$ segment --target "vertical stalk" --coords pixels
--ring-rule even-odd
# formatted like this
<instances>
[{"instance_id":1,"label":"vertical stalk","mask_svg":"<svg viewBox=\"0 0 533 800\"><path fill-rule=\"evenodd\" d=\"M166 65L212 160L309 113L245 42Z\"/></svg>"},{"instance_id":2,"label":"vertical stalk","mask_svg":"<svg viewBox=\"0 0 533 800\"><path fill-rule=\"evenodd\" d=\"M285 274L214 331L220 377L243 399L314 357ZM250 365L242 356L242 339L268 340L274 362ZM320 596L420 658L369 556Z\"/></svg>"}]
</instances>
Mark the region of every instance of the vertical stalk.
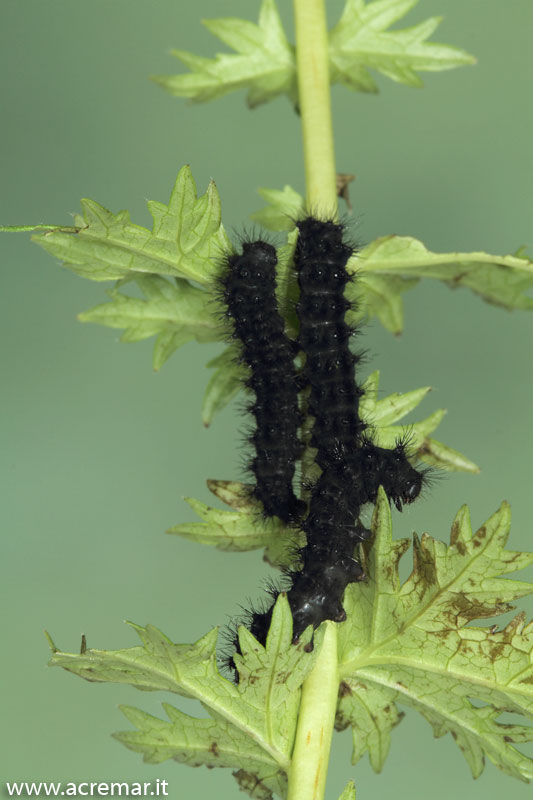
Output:
<instances>
[{"instance_id":1,"label":"vertical stalk","mask_svg":"<svg viewBox=\"0 0 533 800\"><path fill-rule=\"evenodd\" d=\"M294 11L296 38L296 55L299 97L302 126L307 205L308 211L316 215L336 216L337 206L336 174L331 111L327 27L324 0L294 0Z\"/></svg>"},{"instance_id":2,"label":"vertical stalk","mask_svg":"<svg viewBox=\"0 0 533 800\"><path fill-rule=\"evenodd\" d=\"M303 685L296 736L289 773L288 793L287 800L322 800L324 794L337 701L339 681L338 674L337 631L335 623L327 621L323 623L326 627L323 643L314 668Z\"/></svg>"},{"instance_id":3,"label":"vertical stalk","mask_svg":"<svg viewBox=\"0 0 533 800\"><path fill-rule=\"evenodd\" d=\"M294 10L296 37L296 55L306 181L306 199L308 211L316 216L337 217L336 173L331 112L327 32L324 0L294 0ZM338 670L337 629L335 623L327 621L324 639L313 670L303 684L295 742L288 777L288 800L322 800L324 794L339 686Z\"/></svg>"}]
</instances>

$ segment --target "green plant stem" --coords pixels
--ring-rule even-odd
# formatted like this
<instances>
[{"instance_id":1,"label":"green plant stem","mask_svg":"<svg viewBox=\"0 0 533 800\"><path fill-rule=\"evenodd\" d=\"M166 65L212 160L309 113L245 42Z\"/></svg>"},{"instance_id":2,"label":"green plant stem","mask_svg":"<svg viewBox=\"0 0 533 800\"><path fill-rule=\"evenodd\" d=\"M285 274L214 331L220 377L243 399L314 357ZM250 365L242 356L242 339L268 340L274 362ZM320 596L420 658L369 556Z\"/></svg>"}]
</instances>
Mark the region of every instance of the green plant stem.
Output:
<instances>
[{"instance_id":1,"label":"green plant stem","mask_svg":"<svg viewBox=\"0 0 533 800\"><path fill-rule=\"evenodd\" d=\"M327 27L324 0L294 0L294 9L296 40L296 53L299 99L302 124L304 158L306 181L306 197L308 210L314 214L331 218L337 216L337 197L335 161L331 112Z\"/></svg>"},{"instance_id":2,"label":"green plant stem","mask_svg":"<svg viewBox=\"0 0 533 800\"><path fill-rule=\"evenodd\" d=\"M330 95L327 30L324 0L294 0L294 9L296 36L296 55L306 181L306 200L309 213L327 218L337 218L337 191ZM337 701L339 681L338 673L337 630L335 623L328 621L322 646L313 670L303 685L295 742L288 777L288 800L323 800Z\"/></svg>"},{"instance_id":3,"label":"green plant stem","mask_svg":"<svg viewBox=\"0 0 533 800\"><path fill-rule=\"evenodd\" d=\"M288 777L289 779L287 800L323 800L338 694L338 674L337 629L335 623L328 621L322 646L313 670L303 685L295 743Z\"/></svg>"}]
</instances>

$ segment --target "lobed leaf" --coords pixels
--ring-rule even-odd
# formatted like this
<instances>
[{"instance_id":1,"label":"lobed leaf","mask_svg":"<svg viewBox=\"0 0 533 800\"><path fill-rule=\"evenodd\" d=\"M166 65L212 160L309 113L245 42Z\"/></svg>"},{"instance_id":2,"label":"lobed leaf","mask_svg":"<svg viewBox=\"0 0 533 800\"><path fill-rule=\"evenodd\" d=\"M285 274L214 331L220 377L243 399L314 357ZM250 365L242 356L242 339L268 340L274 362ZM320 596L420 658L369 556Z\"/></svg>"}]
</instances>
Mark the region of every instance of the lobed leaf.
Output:
<instances>
[{"instance_id":1,"label":"lobed leaf","mask_svg":"<svg viewBox=\"0 0 533 800\"><path fill-rule=\"evenodd\" d=\"M294 222L302 216L305 205L303 196L286 184L282 190L259 188L258 192L268 204L260 210L251 214L252 219L268 230L275 231L292 231L294 227Z\"/></svg>"},{"instance_id":2,"label":"lobed leaf","mask_svg":"<svg viewBox=\"0 0 533 800\"><path fill-rule=\"evenodd\" d=\"M376 239L358 253L358 264L354 263L354 270L361 267L366 278L377 276L409 279L425 277L443 281L452 288L466 287L482 297L485 301L509 310L516 309L533 309L533 299L525 294L533 285L533 261L522 255L497 256L481 252L463 253L432 253L419 241L411 237L391 235Z\"/></svg>"},{"instance_id":3,"label":"lobed leaf","mask_svg":"<svg viewBox=\"0 0 533 800\"><path fill-rule=\"evenodd\" d=\"M339 797L339 800L356 800L356 796L355 785L353 781L349 781L345 788Z\"/></svg>"},{"instance_id":4,"label":"lobed leaf","mask_svg":"<svg viewBox=\"0 0 533 800\"><path fill-rule=\"evenodd\" d=\"M207 367L215 369L208 383L205 391L202 406L202 420L205 427L210 425L215 414L220 411L242 390L247 371L245 367L237 362L235 346L230 346L215 358L207 363Z\"/></svg>"},{"instance_id":5,"label":"lobed leaf","mask_svg":"<svg viewBox=\"0 0 533 800\"><path fill-rule=\"evenodd\" d=\"M430 435L441 422L446 412L443 408L436 411L424 420L407 425L394 425L402 418L416 408L428 393L431 387L427 387L402 394L394 393L378 401L379 371L375 371L367 379L363 385L364 394L360 402L360 411L363 419L372 425L376 444L383 447L393 448L398 440L407 437L412 453L426 463L448 470L476 473L480 471L476 464L460 453L432 439Z\"/></svg>"},{"instance_id":6,"label":"lobed leaf","mask_svg":"<svg viewBox=\"0 0 533 800\"><path fill-rule=\"evenodd\" d=\"M297 645L292 645L292 617L286 596L281 594L276 604L265 646L260 645L244 627L238 630L242 655L234 655L241 681L236 685L221 676L216 663L216 628L193 645L176 645L153 626L133 626L141 639L141 646L116 651L86 650L78 655L58 651L54 645L51 666L59 666L90 681L126 683L143 690L161 689L199 700L210 715L208 719L193 718L165 703L168 722L134 708L124 707L124 713L137 728L135 732L121 732L115 736L129 748L143 754L145 762L159 763L170 758L193 765L240 767L237 777L241 786L247 785L246 775L269 792L275 791L283 796L295 732L301 686L312 667L321 642L320 634L315 637L315 650L307 653L312 631L308 630Z\"/></svg>"},{"instance_id":7,"label":"lobed leaf","mask_svg":"<svg viewBox=\"0 0 533 800\"><path fill-rule=\"evenodd\" d=\"M483 769L485 756L507 773L526 781L533 776L533 761L512 745L533 740L533 726L507 725L497 719L503 711L512 711L533 723L533 622L526 626L523 615L514 618L505 628L473 626L472 621L505 613L511 607L508 602L533 592L533 584L503 577L533 563L533 554L504 550L510 527L510 512L506 503L474 534L466 507L460 510L452 526L449 546L424 534L421 540L413 536L413 571L402 585L397 571L400 559L409 547L409 539L392 541L390 509L384 493L380 495L372 522L376 540L366 554L368 582L349 586L344 599L349 620L340 627L340 664L341 686L337 724L342 728L351 725L354 730L354 761L368 751L372 765L379 772L387 752L391 731L400 720L396 704L414 707L432 724L436 736L451 732L476 778Z\"/></svg>"},{"instance_id":8,"label":"lobed leaf","mask_svg":"<svg viewBox=\"0 0 533 800\"><path fill-rule=\"evenodd\" d=\"M407 29L387 31L389 27L405 15L417 4L418 0L375 0L367 3L363 0L347 0L340 20L330 33L330 70L332 83L339 82L353 90L365 92L377 92L378 88L368 70L373 69L397 82L416 88L423 86L418 71L440 71L475 63L475 59L463 50L450 46L426 42L441 21L441 17L434 17Z\"/></svg>"},{"instance_id":9,"label":"lobed leaf","mask_svg":"<svg viewBox=\"0 0 533 800\"><path fill-rule=\"evenodd\" d=\"M432 253L420 241L408 236L389 235L377 239L359 250L347 266L357 277L356 281L348 284L345 296L357 303L357 310L349 315L353 324L376 316L385 328L395 334L401 334L403 327L403 293L415 287L421 278L430 278L442 281L452 288L465 287L479 295L487 302L509 310L517 309L528 310L533 309L533 298L526 295L533 285L533 262L521 250L513 255L498 256L481 252L463 253ZM283 190L260 189L268 205L251 216L270 230L291 230L289 247L280 249L287 263L291 262L295 243L294 230L294 219L301 216L304 205L303 197L287 185Z\"/></svg>"},{"instance_id":10,"label":"lobed leaf","mask_svg":"<svg viewBox=\"0 0 533 800\"><path fill-rule=\"evenodd\" d=\"M76 218L77 228L70 234L59 228L32 238L52 255L64 262L65 266L83 277L99 281L114 280L141 273L164 275L193 280L204 285L212 282L217 258L231 246L221 223L220 201L215 184L211 182L205 194L197 198L196 186L189 168L185 166L180 170L168 205L153 201L147 203L153 219L152 231L132 223L128 212L124 211L114 214L92 200L82 200L83 214Z\"/></svg>"},{"instance_id":11,"label":"lobed leaf","mask_svg":"<svg viewBox=\"0 0 533 800\"><path fill-rule=\"evenodd\" d=\"M231 91L242 88L247 89L247 102L251 109L281 94L286 94L296 103L296 74L294 49L287 41L275 2L271 0L263 0L257 25L241 19L227 18L202 21L208 30L238 54L219 54L213 59L203 58L182 50L174 50L173 54L191 71L185 74L152 76L154 81L175 96L190 98L194 102L203 102L218 98Z\"/></svg>"},{"instance_id":12,"label":"lobed leaf","mask_svg":"<svg viewBox=\"0 0 533 800\"><path fill-rule=\"evenodd\" d=\"M440 22L440 18L432 18L408 29L389 31L385 30L403 16L416 4L418 0L377 0L367 3L363 0L347 0L342 16L329 35L330 78L332 83L339 82L351 89L366 92L377 92L377 87L368 70L373 69L397 82L416 87L422 86L419 71L439 71L474 63L475 59L463 50L450 46L426 42ZM173 54L190 70L185 74L153 76L153 80L175 96L188 98L194 102L203 102L217 98L237 89L247 89L247 104L252 108L282 94L287 95L294 106L298 108L295 49L287 40L274 0L263 0L257 25L241 19L227 18L203 21L207 29L233 50L236 54L219 54L214 58L205 58L183 50L173 50ZM276 226L279 221L271 220Z\"/></svg>"},{"instance_id":13,"label":"lobed leaf","mask_svg":"<svg viewBox=\"0 0 533 800\"><path fill-rule=\"evenodd\" d=\"M138 341L156 335L157 339L154 350L154 369L158 370L177 348L189 341L208 342L220 339L221 333L220 325L209 309L209 301L206 292L183 279L177 278L172 282L158 275L147 275L135 278L135 282L142 291L146 299L135 298L121 293L118 288L108 291L111 302L100 304L77 316L81 321L97 323L108 327L125 329L120 340L128 342Z\"/></svg>"},{"instance_id":14,"label":"lobed leaf","mask_svg":"<svg viewBox=\"0 0 533 800\"><path fill-rule=\"evenodd\" d=\"M202 523L181 523L170 528L167 532L201 544L214 546L223 551L243 552L261 548L265 549L264 559L274 566L281 567L293 563L293 548L300 543L301 535L297 530L286 527L278 518L262 519L262 505L250 498L250 486L236 482L208 480L208 486L213 493L233 507L234 511L221 511L192 498L184 498L203 521Z\"/></svg>"}]
</instances>

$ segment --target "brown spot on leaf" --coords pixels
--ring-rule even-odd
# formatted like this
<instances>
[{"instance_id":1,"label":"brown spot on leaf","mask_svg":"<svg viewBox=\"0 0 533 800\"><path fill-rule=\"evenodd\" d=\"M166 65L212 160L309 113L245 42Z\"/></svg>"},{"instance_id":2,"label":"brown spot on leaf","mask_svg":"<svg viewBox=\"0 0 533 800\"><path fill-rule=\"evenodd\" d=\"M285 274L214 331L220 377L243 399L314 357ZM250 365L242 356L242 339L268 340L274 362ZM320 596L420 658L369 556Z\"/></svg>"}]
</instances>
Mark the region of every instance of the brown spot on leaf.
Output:
<instances>
[{"instance_id":1,"label":"brown spot on leaf","mask_svg":"<svg viewBox=\"0 0 533 800\"><path fill-rule=\"evenodd\" d=\"M491 661L495 661L502 657L507 648L503 642L499 643L487 642L487 644L489 647Z\"/></svg>"},{"instance_id":2,"label":"brown spot on leaf","mask_svg":"<svg viewBox=\"0 0 533 800\"><path fill-rule=\"evenodd\" d=\"M272 793L256 775L241 769L232 773L242 790L255 800L273 800L273 796Z\"/></svg>"},{"instance_id":3,"label":"brown spot on leaf","mask_svg":"<svg viewBox=\"0 0 533 800\"><path fill-rule=\"evenodd\" d=\"M487 531L486 526L482 526L476 533L473 538L473 544L474 548L478 548L483 545L483 541L487 535Z\"/></svg>"},{"instance_id":4,"label":"brown spot on leaf","mask_svg":"<svg viewBox=\"0 0 533 800\"><path fill-rule=\"evenodd\" d=\"M450 544L452 545L456 545L458 537L459 537L460 533L460 527L459 523L456 519L452 526L450 536Z\"/></svg>"},{"instance_id":5,"label":"brown spot on leaf","mask_svg":"<svg viewBox=\"0 0 533 800\"><path fill-rule=\"evenodd\" d=\"M219 751L218 745L216 741L213 741L210 746L209 748L209 752L211 752L215 757L219 757L220 754Z\"/></svg>"},{"instance_id":6,"label":"brown spot on leaf","mask_svg":"<svg viewBox=\"0 0 533 800\"><path fill-rule=\"evenodd\" d=\"M350 686L345 681L341 681L339 688L339 697L342 698L348 695L352 695L352 690Z\"/></svg>"},{"instance_id":7,"label":"brown spot on leaf","mask_svg":"<svg viewBox=\"0 0 533 800\"><path fill-rule=\"evenodd\" d=\"M335 717L335 730L341 731L345 730L351 723L349 716L345 716L342 711L338 710Z\"/></svg>"},{"instance_id":8,"label":"brown spot on leaf","mask_svg":"<svg viewBox=\"0 0 533 800\"><path fill-rule=\"evenodd\" d=\"M464 277L468 274L464 271L457 274L450 280L448 282L451 288L456 288L461 282Z\"/></svg>"}]
</instances>

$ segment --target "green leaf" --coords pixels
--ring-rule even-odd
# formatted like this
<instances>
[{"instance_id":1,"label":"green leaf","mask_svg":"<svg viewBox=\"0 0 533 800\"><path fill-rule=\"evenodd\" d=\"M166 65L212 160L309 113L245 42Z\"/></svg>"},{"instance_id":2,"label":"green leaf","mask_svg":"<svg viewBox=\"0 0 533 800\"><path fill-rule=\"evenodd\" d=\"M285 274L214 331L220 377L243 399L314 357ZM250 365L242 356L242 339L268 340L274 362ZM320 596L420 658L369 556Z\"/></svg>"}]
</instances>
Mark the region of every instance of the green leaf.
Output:
<instances>
[{"instance_id":1,"label":"green leaf","mask_svg":"<svg viewBox=\"0 0 533 800\"><path fill-rule=\"evenodd\" d=\"M340 731L345 729L356 722L353 733L353 744L352 763L356 764L367 751L373 770L377 773L381 772L390 748L392 730L399 724L404 716L404 712L399 712L395 703L391 702L390 693L378 685L356 682L341 682L339 693L340 700L335 722L335 728Z\"/></svg>"},{"instance_id":2,"label":"green leaf","mask_svg":"<svg viewBox=\"0 0 533 800\"><path fill-rule=\"evenodd\" d=\"M261 512L261 504L253 500L250 494L250 486L241 483L219 480L208 480L208 488L221 500L232 507L232 511L219 510L192 498L184 498L203 521L181 523L170 528L166 533L178 535L201 544L210 545L222 550L242 552L260 548L265 548L264 559L277 568L293 564L295 548L302 546L302 533L296 529L286 527L276 518L263 519ZM361 416L372 425L375 441L379 446L393 448L399 439L408 438L412 455L426 463L443 469L476 473L480 471L477 465L460 453L430 437L430 433L438 426L446 412L442 409L436 411L424 420L408 425L394 425L402 418L416 408L429 392L431 387L425 387L402 394L395 393L378 400L379 372L375 371L369 376L363 386L364 394L360 403Z\"/></svg>"},{"instance_id":3,"label":"green leaf","mask_svg":"<svg viewBox=\"0 0 533 800\"><path fill-rule=\"evenodd\" d=\"M216 369L209 381L204 394L202 409L202 420L205 427L210 425L215 414L223 409L243 388L243 383L246 378L247 369L238 363L235 347L230 346L215 358L208 362L207 367Z\"/></svg>"},{"instance_id":4,"label":"green leaf","mask_svg":"<svg viewBox=\"0 0 533 800\"><path fill-rule=\"evenodd\" d=\"M533 285L533 261L524 254L523 248L514 255L499 256L481 252L463 253L434 253L428 250L422 242L411 237L392 235L378 238L362 249L348 262L348 270L358 278L346 286L346 298L356 302L357 309L348 313L349 320L353 325L376 316L386 329L399 335L403 328L403 293L417 285L421 278L430 278L442 281L452 288L465 287L480 295L485 301L509 310L516 309L533 309L533 298L526 296ZM289 230L288 244L278 249L280 265L280 285L294 306L293 256L297 233L293 220L301 215L304 199L287 185L283 190L261 189L260 193L268 203L264 208L252 215L252 218L271 230ZM290 318L291 304L286 302L283 308L292 332L294 321Z\"/></svg>"},{"instance_id":5,"label":"green leaf","mask_svg":"<svg viewBox=\"0 0 533 800\"><path fill-rule=\"evenodd\" d=\"M360 280L364 290L366 281L377 276L397 280L399 276L404 279L433 278L447 283L451 288L464 287L469 288L489 303L508 309L533 309L533 299L524 294L533 286L533 262L526 257L513 255L499 256L481 252L463 253L433 253L426 248L423 243L411 237L391 235L379 238L359 252L358 257L350 262L355 272L359 264L363 265L365 276ZM396 284L392 284L392 293L396 293Z\"/></svg>"},{"instance_id":6,"label":"green leaf","mask_svg":"<svg viewBox=\"0 0 533 800\"><path fill-rule=\"evenodd\" d=\"M236 89L247 89L247 103L252 108L280 94L286 94L296 103L296 75L294 49L287 41L275 2L271 0L263 0L260 11L258 25L241 19L227 18L202 21L208 30L235 51L237 55L219 54L213 59L203 58L182 50L174 50L173 54L183 62L191 72L179 75L153 76L154 81L175 96L190 98L194 102L202 102L217 98Z\"/></svg>"},{"instance_id":7,"label":"green leaf","mask_svg":"<svg viewBox=\"0 0 533 800\"><path fill-rule=\"evenodd\" d=\"M132 707L124 706L120 707L127 718L138 730L112 734L115 738L131 750L142 754L144 762L157 764L170 759L193 766L224 767L239 768L244 761L254 772L261 773L266 769L270 772L278 772L277 764L265 751L242 731L222 718L195 718L184 713L167 703L163 703L163 707L170 721L165 721Z\"/></svg>"},{"instance_id":8,"label":"green leaf","mask_svg":"<svg viewBox=\"0 0 533 800\"><path fill-rule=\"evenodd\" d=\"M441 21L440 17L434 17L410 28L390 31L385 30L415 7L419 0L377 0L367 3L363 0L347 0L342 16L330 33L330 61L331 83L339 82L351 89L366 92L378 92L377 86L368 70L373 69L397 82L413 87L423 86L417 71L439 71L475 63L475 59L465 51L450 46L426 42Z\"/></svg>"},{"instance_id":9,"label":"green leaf","mask_svg":"<svg viewBox=\"0 0 533 800\"><path fill-rule=\"evenodd\" d=\"M339 797L339 800L356 800L356 794L355 785L353 781L349 781L345 788Z\"/></svg>"},{"instance_id":10,"label":"green leaf","mask_svg":"<svg viewBox=\"0 0 533 800\"><path fill-rule=\"evenodd\" d=\"M476 620L505 613L511 608L508 602L533 592L532 584L504 577L533 563L533 554L504 550L510 527L510 510L506 503L474 534L467 509L463 506L453 523L449 546L425 534L413 539L413 571L402 585L398 573L398 562L409 547L409 540L392 540L390 507L382 490L372 519L375 539L366 554L367 583L350 585L344 595L348 621L339 627L341 685L338 718L339 727L354 727L354 761L368 750L373 768L380 770L388 749L390 731L401 720L395 704L416 708L432 725L436 736L451 732L463 753L475 777L482 771L485 756L507 773L524 780L533 778L533 761L512 745L533 740L533 727L505 724L497 719L503 711L510 711L533 723L533 623L525 625L523 613L502 629L471 625Z\"/></svg>"},{"instance_id":11,"label":"green leaf","mask_svg":"<svg viewBox=\"0 0 533 800\"><path fill-rule=\"evenodd\" d=\"M173 54L190 70L185 74L153 76L153 80L175 96L190 98L194 102L203 102L220 97L236 89L247 89L247 104L252 108L285 93L294 106L298 106L297 95L295 49L287 40L274 0L263 0L257 25L241 19L226 18L203 21L209 30L237 54L219 54L214 58L205 58L184 50L174 50ZM425 42L440 22L440 18L431 18L416 26L403 30L385 31L388 27L402 17L416 4L417 0L376 0L367 4L362 0L347 0L341 19L329 34L330 67L331 83L338 82L358 91L377 92L377 87L368 70L374 69L398 82L417 87L422 85L417 71L438 71L475 63L475 58L455 47Z\"/></svg>"},{"instance_id":12,"label":"green leaf","mask_svg":"<svg viewBox=\"0 0 533 800\"><path fill-rule=\"evenodd\" d=\"M304 197L286 184L282 190L260 188L258 192L268 204L264 208L252 214L251 218L268 230L277 231L293 231L295 220L301 218L305 203Z\"/></svg>"},{"instance_id":13,"label":"green leaf","mask_svg":"<svg viewBox=\"0 0 533 800\"><path fill-rule=\"evenodd\" d=\"M77 218L78 229L72 233L65 233L61 227L32 238L53 256L63 261L65 266L82 276L96 281L113 280L141 273L156 274L190 279L208 286L213 278L217 260L231 245L221 224L220 201L215 184L211 182L205 194L197 198L196 187L189 168L185 165L179 173L168 205L150 200L147 204L154 221L152 231L132 223L127 210L114 214L92 200L82 200L83 215Z\"/></svg>"},{"instance_id":14,"label":"green leaf","mask_svg":"<svg viewBox=\"0 0 533 800\"><path fill-rule=\"evenodd\" d=\"M293 553L294 546L301 543L301 534L295 530L284 526L278 518L262 519L262 505L250 497L250 486L235 482L208 480L208 486L214 494L232 506L235 510L230 512L217 509L192 498L184 498L189 505L203 521L202 523L181 523L170 528L167 532L201 544L213 546L224 551L243 552L265 547L265 559L272 565L278 567L288 565L294 560Z\"/></svg>"},{"instance_id":15,"label":"green leaf","mask_svg":"<svg viewBox=\"0 0 533 800\"><path fill-rule=\"evenodd\" d=\"M94 307L78 316L81 321L97 323L113 328L125 328L122 341L130 342L137 341L156 335L158 337L154 354L154 368L158 369L176 348L193 339L199 342L215 341L223 335L219 324L209 308L210 296L202 289L192 286L187 280L177 278L172 282L160 276L147 275L136 278L135 282L142 291L146 299L140 299L128 296L116 289L108 291L111 301Z\"/></svg>"},{"instance_id":16,"label":"green leaf","mask_svg":"<svg viewBox=\"0 0 533 800\"><path fill-rule=\"evenodd\" d=\"M359 297L358 308L358 316L363 316L369 320L375 315L386 329L396 335L400 334L403 329L403 302L401 294L409 289L413 288L418 282L419 278L405 278L401 276L384 276L369 274L362 274L357 281L347 285L346 297L351 298Z\"/></svg>"},{"instance_id":17,"label":"green leaf","mask_svg":"<svg viewBox=\"0 0 533 800\"><path fill-rule=\"evenodd\" d=\"M320 633L316 634L314 652L307 652L312 632L310 627L302 636L298 644L292 645L292 617L286 596L281 594L276 604L265 646L260 645L245 628L238 629L242 655L234 655L240 675L238 686L222 677L217 669L216 650L217 630L213 630L193 645L176 645L153 626L133 626L141 639L141 646L115 651L87 650L81 654L70 654L53 649L50 665L61 667L90 681L128 683L143 691L161 689L199 700L210 715L210 719L196 719L168 705L164 705L170 722L158 719L134 708L126 707L124 713L137 728L137 732L120 732L116 737L128 747L143 754L146 762L159 763L169 758L195 765L240 767L242 772L253 776L268 790L284 794L295 732L301 685L311 670L321 643ZM238 779L241 784L247 783L242 773Z\"/></svg>"},{"instance_id":18,"label":"green leaf","mask_svg":"<svg viewBox=\"0 0 533 800\"><path fill-rule=\"evenodd\" d=\"M443 408L436 411L424 420L407 425L394 425L401 419L417 407L432 387L426 387L402 394L394 393L378 401L379 371L375 371L368 377L363 386L364 394L360 402L360 412L363 419L372 425L376 444L382 447L392 448L398 440L408 437L411 451L424 462L444 469L474 473L480 472L478 466L460 453L428 436L441 422L446 412Z\"/></svg>"}]
</instances>

